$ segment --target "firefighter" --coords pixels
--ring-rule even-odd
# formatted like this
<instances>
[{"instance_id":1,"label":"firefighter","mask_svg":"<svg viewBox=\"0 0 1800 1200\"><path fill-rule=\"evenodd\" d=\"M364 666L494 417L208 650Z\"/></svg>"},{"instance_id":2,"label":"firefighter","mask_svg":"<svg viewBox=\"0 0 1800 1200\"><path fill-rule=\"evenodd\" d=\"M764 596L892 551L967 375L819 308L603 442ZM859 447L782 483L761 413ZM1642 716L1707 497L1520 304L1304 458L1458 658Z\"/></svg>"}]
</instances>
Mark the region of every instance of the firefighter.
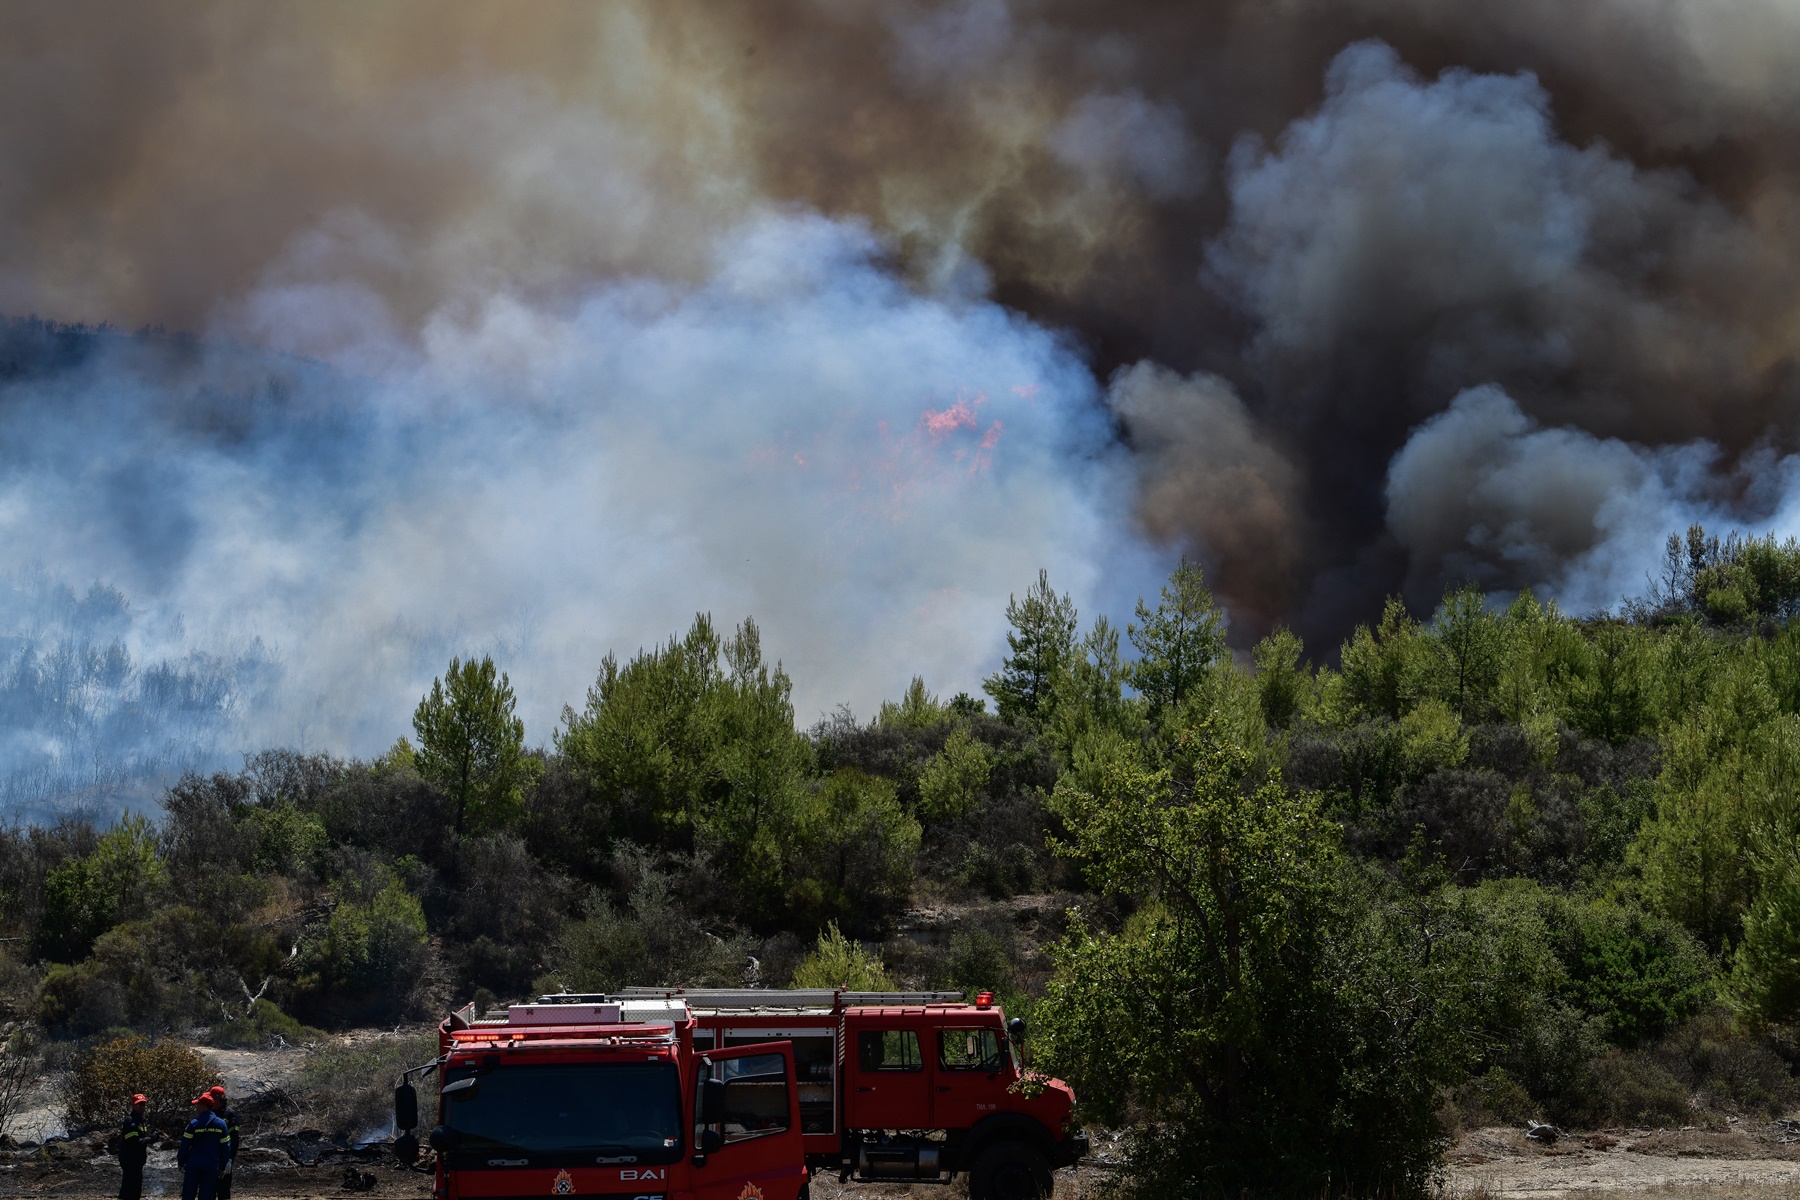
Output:
<instances>
[{"instance_id":1,"label":"firefighter","mask_svg":"<svg viewBox=\"0 0 1800 1200\"><path fill-rule=\"evenodd\" d=\"M209 1091L202 1094L190 1103L197 1108L197 1114L186 1126L177 1155L177 1163L183 1169L182 1200L214 1200L219 1172L229 1160L230 1149L228 1128L223 1120L215 1114L213 1097Z\"/></svg>"},{"instance_id":2,"label":"firefighter","mask_svg":"<svg viewBox=\"0 0 1800 1200\"><path fill-rule=\"evenodd\" d=\"M137 1092L131 1098L131 1107L121 1127L118 1154L122 1170L122 1177L119 1194L120 1200L141 1200L144 1167L147 1157L149 1140L154 1136L147 1120L147 1095Z\"/></svg>"},{"instance_id":3,"label":"firefighter","mask_svg":"<svg viewBox=\"0 0 1800 1200\"><path fill-rule=\"evenodd\" d=\"M225 1088L221 1085L215 1085L209 1092L213 1099L214 1111L226 1125L228 1136L228 1153L219 1174L215 1200L230 1200L236 1156L239 1149L240 1136L238 1113L228 1105Z\"/></svg>"}]
</instances>

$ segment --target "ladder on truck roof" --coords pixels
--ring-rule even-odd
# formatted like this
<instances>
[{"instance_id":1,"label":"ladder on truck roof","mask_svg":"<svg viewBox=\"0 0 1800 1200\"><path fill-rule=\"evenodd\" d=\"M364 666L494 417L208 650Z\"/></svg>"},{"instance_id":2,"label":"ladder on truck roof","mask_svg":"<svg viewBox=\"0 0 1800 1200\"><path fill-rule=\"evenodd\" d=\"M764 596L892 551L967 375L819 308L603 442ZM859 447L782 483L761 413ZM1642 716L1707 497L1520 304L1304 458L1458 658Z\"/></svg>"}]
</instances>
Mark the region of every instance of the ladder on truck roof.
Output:
<instances>
[{"instance_id":1,"label":"ladder on truck roof","mask_svg":"<svg viewBox=\"0 0 1800 1200\"><path fill-rule=\"evenodd\" d=\"M648 999L682 999L701 1009L812 1008L906 1006L959 1003L965 1001L965 993L958 991L853 991L842 989L783 989L661 988L639 986L626 988L615 994L561 993L539 997L538 1004L589 1004Z\"/></svg>"}]
</instances>

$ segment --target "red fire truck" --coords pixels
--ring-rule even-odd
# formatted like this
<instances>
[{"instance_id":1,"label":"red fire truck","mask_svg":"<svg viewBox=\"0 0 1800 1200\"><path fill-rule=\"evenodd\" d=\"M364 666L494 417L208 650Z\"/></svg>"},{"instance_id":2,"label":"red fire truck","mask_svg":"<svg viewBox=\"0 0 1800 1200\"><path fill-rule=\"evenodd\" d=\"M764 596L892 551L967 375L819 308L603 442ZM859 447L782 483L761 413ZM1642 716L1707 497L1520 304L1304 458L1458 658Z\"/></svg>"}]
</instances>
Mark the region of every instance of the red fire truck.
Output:
<instances>
[{"instance_id":1,"label":"red fire truck","mask_svg":"<svg viewBox=\"0 0 1800 1200\"><path fill-rule=\"evenodd\" d=\"M835 1169L841 1179L925 1181L967 1173L971 1200L1038 1200L1051 1194L1053 1168L1074 1164L1087 1150L1086 1137L1069 1124L1075 1096L1067 1083L1025 1073L1018 1056L1024 1022L1007 1020L988 992L967 1003L960 992L852 992L844 990L633 989L615 1000L686 1002L696 1020L695 1046L715 1055L778 1041L791 1046L798 1078L798 1101L807 1161L816 1169ZM593 1002L598 997L544 997L542 1001Z\"/></svg>"},{"instance_id":2,"label":"red fire truck","mask_svg":"<svg viewBox=\"0 0 1800 1200\"><path fill-rule=\"evenodd\" d=\"M395 1092L396 1152L408 1162L419 1158L417 1094L408 1077L435 1068L440 1082L439 1117L427 1140L436 1153L436 1200L573 1196L609 1200L805 1200L808 1183L793 1046L782 1040L715 1048L681 999L635 998L591 1003L513 1006L504 1012L478 1016L470 1005L440 1025L439 1057L404 1076Z\"/></svg>"}]
</instances>

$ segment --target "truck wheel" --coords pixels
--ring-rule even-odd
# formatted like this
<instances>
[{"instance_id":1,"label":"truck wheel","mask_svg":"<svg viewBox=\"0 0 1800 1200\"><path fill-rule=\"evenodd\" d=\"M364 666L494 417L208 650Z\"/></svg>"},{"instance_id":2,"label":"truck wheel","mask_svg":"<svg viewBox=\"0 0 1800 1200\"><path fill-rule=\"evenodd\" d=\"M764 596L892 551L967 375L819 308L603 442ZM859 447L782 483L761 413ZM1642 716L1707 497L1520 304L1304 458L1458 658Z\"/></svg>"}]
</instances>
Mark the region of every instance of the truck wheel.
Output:
<instances>
[{"instance_id":1,"label":"truck wheel","mask_svg":"<svg viewBox=\"0 0 1800 1200\"><path fill-rule=\"evenodd\" d=\"M1053 1179L1046 1160L1032 1147L1020 1141L1003 1141L984 1150L977 1158L970 1172L970 1200L1048 1200L1052 1193Z\"/></svg>"}]
</instances>

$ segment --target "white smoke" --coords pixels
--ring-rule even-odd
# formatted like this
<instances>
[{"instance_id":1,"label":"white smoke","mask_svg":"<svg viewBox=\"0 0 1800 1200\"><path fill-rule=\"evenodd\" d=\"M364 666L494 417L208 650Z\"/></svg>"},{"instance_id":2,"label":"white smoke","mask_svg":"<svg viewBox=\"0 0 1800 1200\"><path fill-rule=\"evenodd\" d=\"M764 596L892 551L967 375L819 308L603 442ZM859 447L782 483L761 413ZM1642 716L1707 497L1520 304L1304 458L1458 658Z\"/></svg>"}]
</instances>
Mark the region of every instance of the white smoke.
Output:
<instances>
[{"instance_id":1,"label":"white smoke","mask_svg":"<svg viewBox=\"0 0 1800 1200\"><path fill-rule=\"evenodd\" d=\"M300 367L263 425L225 437L112 364L57 383L80 393L59 408L41 393L4 410L41 454L0 486L0 559L39 559L62 580L116 582L139 608L182 617L182 636L195 646L238 645L260 635L282 670L270 700L241 714L236 733L244 749L277 743L368 754L406 732L413 704L451 653L492 653L518 689L530 739L547 743L562 704L579 704L606 651L628 655L680 631L699 610L726 626L753 615L767 655L787 663L803 724L842 702L865 714L920 672L936 691L974 691L997 662L1008 594L1028 586L1040 566L1089 611L1153 589L1159 571L1141 542L1126 536L1131 484L1127 460L1110 439L1093 375L1058 337L992 304L918 295L882 269L880 243L861 225L796 213L757 219L719 242L712 278L691 288L650 281L606 283L559 307L503 293L435 314L415 344L389 340L379 320L344 339L340 292L278 284L246 301L248 314L279 313L283 328L332 330L346 367Z\"/></svg>"}]
</instances>

